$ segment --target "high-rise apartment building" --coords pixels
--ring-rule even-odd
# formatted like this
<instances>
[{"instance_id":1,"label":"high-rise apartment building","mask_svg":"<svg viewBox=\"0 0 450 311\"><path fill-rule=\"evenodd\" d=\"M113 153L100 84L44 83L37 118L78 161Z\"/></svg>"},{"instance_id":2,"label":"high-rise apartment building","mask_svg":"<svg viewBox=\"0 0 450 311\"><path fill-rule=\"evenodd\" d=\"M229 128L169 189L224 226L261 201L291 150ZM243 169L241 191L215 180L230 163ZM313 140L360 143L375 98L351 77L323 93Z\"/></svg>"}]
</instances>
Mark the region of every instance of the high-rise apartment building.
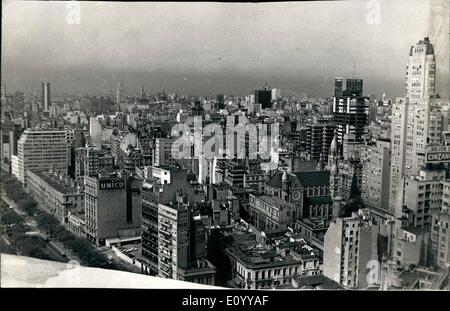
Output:
<instances>
[{"instance_id":1,"label":"high-rise apartment building","mask_svg":"<svg viewBox=\"0 0 450 311\"><path fill-rule=\"evenodd\" d=\"M378 139L374 142L368 143L362 146L361 159L363 164L362 181L362 198L366 205L372 207L380 208L387 211L389 210L390 178L390 153L391 145L390 141Z\"/></svg>"},{"instance_id":2,"label":"high-rise apartment building","mask_svg":"<svg viewBox=\"0 0 450 311\"><path fill-rule=\"evenodd\" d=\"M43 130L39 129L27 129L22 135L18 142L17 152L17 156L12 156L12 172L18 179L21 183L26 184L26 175L28 169L53 169L67 175L68 171L68 149L66 137L66 131L62 130L53 130L47 129Z\"/></svg>"},{"instance_id":3,"label":"high-rise apartment building","mask_svg":"<svg viewBox=\"0 0 450 311\"><path fill-rule=\"evenodd\" d=\"M432 170L424 169L410 179L405 178L405 185L404 204L412 214L411 226L430 232L432 220L432 215L440 210L442 203L442 181L445 180L445 170L434 169Z\"/></svg>"},{"instance_id":4,"label":"high-rise apartment building","mask_svg":"<svg viewBox=\"0 0 450 311\"><path fill-rule=\"evenodd\" d=\"M206 196L196 195L194 189L189 183L187 171L173 166L163 166L161 167L151 167L148 172L142 188L142 259L144 266L144 273L152 275L158 275L158 209L160 204L167 205L171 202L175 202L178 195L183 194L187 195L187 199L191 202L199 202L205 199Z\"/></svg>"},{"instance_id":5,"label":"high-rise apartment building","mask_svg":"<svg viewBox=\"0 0 450 311\"><path fill-rule=\"evenodd\" d=\"M367 210L361 210L357 213L353 213L351 217L340 217L338 211L330 225L324 237L323 274L327 277L348 288L366 288L371 284L368 284L367 269L370 260L378 260L378 249L377 244L379 232L379 227L372 222L367 214ZM339 202L335 201L335 205L339 205ZM333 207L338 210L338 206Z\"/></svg>"},{"instance_id":6,"label":"high-rise apartment building","mask_svg":"<svg viewBox=\"0 0 450 311\"><path fill-rule=\"evenodd\" d=\"M191 205L185 201L182 197L178 197L176 202L171 202L167 205L159 204L158 211L158 274L160 277L169 278L203 284L214 285L216 269L206 258L206 237L205 226L202 222L200 215L196 215L193 211Z\"/></svg>"},{"instance_id":7,"label":"high-rise apartment building","mask_svg":"<svg viewBox=\"0 0 450 311\"><path fill-rule=\"evenodd\" d=\"M171 148L174 141L174 139L170 138L157 138L155 142L155 147L153 165L155 166L170 165L174 165L175 161L172 156L172 152Z\"/></svg>"},{"instance_id":8,"label":"high-rise apartment building","mask_svg":"<svg viewBox=\"0 0 450 311\"><path fill-rule=\"evenodd\" d=\"M392 105L391 128L391 167L390 198L391 209L397 209L397 216L401 216L401 207L403 203L403 179L405 164L406 136L407 125L408 103L404 98L397 98L396 102Z\"/></svg>"}]
</instances>

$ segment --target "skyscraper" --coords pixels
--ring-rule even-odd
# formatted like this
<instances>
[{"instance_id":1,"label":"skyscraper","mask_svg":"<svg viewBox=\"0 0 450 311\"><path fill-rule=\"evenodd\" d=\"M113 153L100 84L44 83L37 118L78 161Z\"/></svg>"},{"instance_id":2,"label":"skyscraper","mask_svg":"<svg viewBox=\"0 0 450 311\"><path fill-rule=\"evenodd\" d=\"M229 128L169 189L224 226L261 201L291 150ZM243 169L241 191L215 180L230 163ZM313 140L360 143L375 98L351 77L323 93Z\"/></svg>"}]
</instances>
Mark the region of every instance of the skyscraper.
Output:
<instances>
[{"instance_id":1,"label":"skyscraper","mask_svg":"<svg viewBox=\"0 0 450 311\"><path fill-rule=\"evenodd\" d=\"M99 121L96 117L90 117L90 133L89 131L90 137L90 143L95 146L99 149L101 149L102 139L102 126Z\"/></svg>"},{"instance_id":2,"label":"skyscraper","mask_svg":"<svg viewBox=\"0 0 450 311\"><path fill-rule=\"evenodd\" d=\"M435 94L435 86L436 64L433 45L431 43L428 37L423 38L425 39L419 41L416 45L411 46L409 56L408 63L406 67L406 96L410 103L417 102L427 98L433 97Z\"/></svg>"},{"instance_id":3,"label":"skyscraper","mask_svg":"<svg viewBox=\"0 0 450 311\"><path fill-rule=\"evenodd\" d=\"M44 111L48 111L50 106L51 106L50 87L50 83L45 81L42 81L41 100L41 104L43 107Z\"/></svg>"},{"instance_id":4,"label":"skyscraper","mask_svg":"<svg viewBox=\"0 0 450 311\"><path fill-rule=\"evenodd\" d=\"M397 100L392 109L391 137L392 145L391 186L390 200L392 207L395 211L396 216L401 216L404 199L405 180L419 174L420 170L426 166L427 147L441 145L442 121L442 113L439 105L434 97L435 93L435 85L436 65L433 46L428 37L411 46L406 71L406 98L402 100Z\"/></svg>"},{"instance_id":5,"label":"skyscraper","mask_svg":"<svg viewBox=\"0 0 450 311\"><path fill-rule=\"evenodd\" d=\"M341 77L336 77L335 80L335 97L339 97L343 95L343 78Z\"/></svg>"},{"instance_id":6,"label":"skyscraper","mask_svg":"<svg viewBox=\"0 0 450 311\"><path fill-rule=\"evenodd\" d=\"M357 79L351 78L353 79L347 79L346 82L346 89L343 95L346 96L355 96L359 97L363 96L363 80L361 79Z\"/></svg>"},{"instance_id":7,"label":"skyscraper","mask_svg":"<svg viewBox=\"0 0 450 311\"><path fill-rule=\"evenodd\" d=\"M255 90L254 94L255 96L255 103L260 104L262 105L262 109L271 108L272 95L272 91L268 88L264 88L263 90Z\"/></svg>"},{"instance_id":8,"label":"skyscraper","mask_svg":"<svg viewBox=\"0 0 450 311\"><path fill-rule=\"evenodd\" d=\"M342 86L343 82L342 78L335 78L335 95L341 95L333 97L333 119L337 129L337 138L339 143L343 143L344 135L349 134L355 135L356 141L361 142L363 139L367 131L368 119L368 99L362 95L363 93L363 80L359 79L347 79L346 84L346 90L342 90Z\"/></svg>"}]
</instances>

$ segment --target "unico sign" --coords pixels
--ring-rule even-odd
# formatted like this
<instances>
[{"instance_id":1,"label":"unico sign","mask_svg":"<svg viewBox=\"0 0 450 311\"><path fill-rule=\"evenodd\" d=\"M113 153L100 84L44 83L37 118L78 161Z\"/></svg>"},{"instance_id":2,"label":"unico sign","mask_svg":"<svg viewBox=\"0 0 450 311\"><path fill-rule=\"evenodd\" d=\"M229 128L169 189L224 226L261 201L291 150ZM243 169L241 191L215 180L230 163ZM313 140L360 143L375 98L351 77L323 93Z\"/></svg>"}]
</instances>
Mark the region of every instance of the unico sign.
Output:
<instances>
[{"instance_id":1,"label":"unico sign","mask_svg":"<svg viewBox=\"0 0 450 311\"><path fill-rule=\"evenodd\" d=\"M100 190L121 189L124 188L124 181L122 180L115 180L105 179L99 181L99 186Z\"/></svg>"}]
</instances>

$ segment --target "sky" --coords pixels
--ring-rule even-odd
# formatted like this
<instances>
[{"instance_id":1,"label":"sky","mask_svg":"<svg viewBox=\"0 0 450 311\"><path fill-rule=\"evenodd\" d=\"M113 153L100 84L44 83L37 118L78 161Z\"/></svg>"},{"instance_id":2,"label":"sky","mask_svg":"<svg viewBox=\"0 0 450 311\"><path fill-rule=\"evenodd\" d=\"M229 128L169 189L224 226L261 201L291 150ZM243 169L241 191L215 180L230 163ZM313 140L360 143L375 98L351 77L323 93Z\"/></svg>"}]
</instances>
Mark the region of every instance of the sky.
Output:
<instances>
[{"instance_id":1,"label":"sky","mask_svg":"<svg viewBox=\"0 0 450 311\"><path fill-rule=\"evenodd\" d=\"M404 95L405 68L410 47L427 35L429 0L356 0L347 1L252 3L230 3L84 2L80 3L80 23L70 24L68 19L74 11L67 7L67 2L3 1L1 75L7 91L39 92L41 80L50 81L52 94L73 93L97 95L115 92L117 82L122 81L128 95L137 94L141 83L147 93L156 93L164 89L170 93L211 96L218 94L246 95L265 85L280 88L283 96L305 93L315 97L332 97L334 76L364 78L364 93L381 96L384 92L392 98ZM379 4L379 24L372 8L372 3Z\"/></svg>"}]
</instances>

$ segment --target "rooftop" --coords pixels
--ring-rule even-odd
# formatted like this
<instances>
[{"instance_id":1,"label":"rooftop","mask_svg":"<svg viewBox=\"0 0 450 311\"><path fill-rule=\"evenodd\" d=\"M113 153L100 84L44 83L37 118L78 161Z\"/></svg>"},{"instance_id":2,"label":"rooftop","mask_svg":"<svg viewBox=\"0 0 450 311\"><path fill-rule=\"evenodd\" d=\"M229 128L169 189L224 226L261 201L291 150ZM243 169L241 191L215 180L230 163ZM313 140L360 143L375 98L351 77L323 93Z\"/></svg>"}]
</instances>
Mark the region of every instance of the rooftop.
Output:
<instances>
[{"instance_id":1,"label":"rooftop","mask_svg":"<svg viewBox=\"0 0 450 311\"><path fill-rule=\"evenodd\" d=\"M319 259L318 254L313 248L303 241L295 242L287 239L278 244L270 247L256 244L256 241L247 241L242 243L238 243L226 249L225 248L225 253L247 267L255 269L259 269L269 267L273 267L291 265L300 263L304 260L315 259Z\"/></svg>"},{"instance_id":2,"label":"rooftop","mask_svg":"<svg viewBox=\"0 0 450 311\"><path fill-rule=\"evenodd\" d=\"M76 187L74 183L71 183L69 178L65 179L66 178L62 179L58 176L55 176L56 173L51 173L50 171L40 170L30 170L35 174L51 187L63 194L75 194L78 192L78 188Z\"/></svg>"},{"instance_id":3,"label":"rooftop","mask_svg":"<svg viewBox=\"0 0 450 311\"><path fill-rule=\"evenodd\" d=\"M288 173L288 182L290 186L293 183L296 178L300 184L304 187L327 186L329 185L330 171L304 171L298 172ZM279 170L275 175L271 177L268 183L271 186L277 188L282 188L282 178L283 172Z\"/></svg>"}]
</instances>

